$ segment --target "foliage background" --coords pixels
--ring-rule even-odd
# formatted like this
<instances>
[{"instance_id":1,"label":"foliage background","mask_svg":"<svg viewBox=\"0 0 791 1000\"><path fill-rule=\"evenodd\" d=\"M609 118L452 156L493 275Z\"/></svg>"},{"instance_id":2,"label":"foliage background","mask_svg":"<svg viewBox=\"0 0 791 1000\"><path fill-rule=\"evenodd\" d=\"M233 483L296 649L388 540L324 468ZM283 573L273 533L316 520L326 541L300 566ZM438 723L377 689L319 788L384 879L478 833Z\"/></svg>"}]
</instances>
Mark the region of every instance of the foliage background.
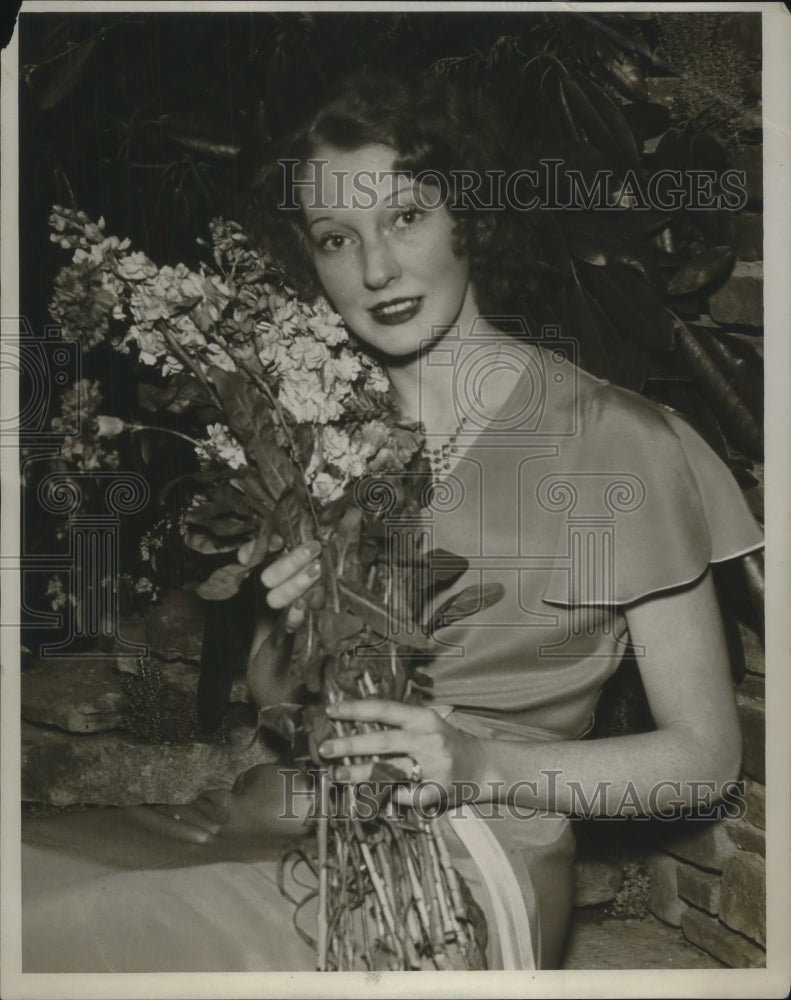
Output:
<instances>
[{"instance_id":1,"label":"foliage background","mask_svg":"<svg viewBox=\"0 0 791 1000\"><path fill-rule=\"evenodd\" d=\"M749 112L760 97L760 15L680 14L621 14L484 12L350 13L24 14L20 19L21 303L35 331L44 328L53 279L63 257L49 242L46 218L53 202L82 208L159 263L196 262L197 243L215 214L244 218L246 186L263 150L311 109L336 80L363 65L464 74L498 103L514 137L514 159L559 155L587 170L633 167L643 179L660 167L723 170L744 147L760 142L760 118ZM723 331L702 328L707 296L727 280L734 260L731 212L678 212L666 220L653 213L637 227L599 212L581 218L543 213L542 259L530 262L548 276L527 304L536 319L558 322L582 341L583 364L595 373L680 409L733 469L760 518L762 362L734 328ZM100 349L84 359L84 374L103 384L106 408L128 420L138 407L127 359ZM144 473L155 491L185 459L173 441L140 435L123 444L121 467ZM746 578L728 582L732 607L755 624L760 616L760 570ZM185 561L176 553L160 561L165 587L183 583ZM672 102L650 100L647 78L679 81ZM26 546L44 545L57 528L40 520ZM150 526L162 512L152 509L139 517L136 531Z\"/></svg>"}]
</instances>

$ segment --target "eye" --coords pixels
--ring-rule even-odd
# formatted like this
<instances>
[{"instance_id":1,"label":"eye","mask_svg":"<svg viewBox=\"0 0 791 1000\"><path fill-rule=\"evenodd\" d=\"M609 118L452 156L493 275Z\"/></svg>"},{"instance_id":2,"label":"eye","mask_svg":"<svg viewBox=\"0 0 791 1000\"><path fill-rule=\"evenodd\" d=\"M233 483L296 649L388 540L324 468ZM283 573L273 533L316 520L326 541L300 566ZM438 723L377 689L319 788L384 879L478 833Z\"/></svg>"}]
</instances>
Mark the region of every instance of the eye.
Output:
<instances>
[{"instance_id":1,"label":"eye","mask_svg":"<svg viewBox=\"0 0 791 1000\"><path fill-rule=\"evenodd\" d=\"M422 211L415 206L411 206L399 211L396 216L393 224L395 228L405 229L413 227L421 221L424 215Z\"/></svg>"},{"instance_id":2,"label":"eye","mask_svg":"<svg viewBox=\"0 0 791 1000\"><path fill-rule=\"evenodd\" d=\"M343 249L351 242L349 238L343 234L330 232L323 235L317 240L317 245L320 250L326 253L335 253Z\"/></svg>"}]
</instances>

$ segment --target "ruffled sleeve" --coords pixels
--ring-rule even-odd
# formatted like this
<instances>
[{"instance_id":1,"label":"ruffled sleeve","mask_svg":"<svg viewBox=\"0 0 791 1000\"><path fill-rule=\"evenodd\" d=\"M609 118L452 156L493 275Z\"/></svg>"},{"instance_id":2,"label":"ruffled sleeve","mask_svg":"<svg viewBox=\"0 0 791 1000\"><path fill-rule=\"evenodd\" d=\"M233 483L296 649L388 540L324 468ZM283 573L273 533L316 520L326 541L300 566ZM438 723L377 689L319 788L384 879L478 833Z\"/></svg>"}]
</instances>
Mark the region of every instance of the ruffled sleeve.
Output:
<instances>
[{"instance_id":1,"label":"ruffled sleeve","mask_svg":"<svg viewBox=\"0 0 791 1000\"><path fill-rule=\"evenodd\" d=\"M548 603L566 605L626 605L654 593L693 582L703 574L708 565L744 555L763 546L763 534L731 472L685 419L637 394L600 382L581 415L580 431L564 459L558 481L544 485L543 507L552 502L551 487L561 503L563 474L569 496L561 525L557 526L556 551L566 553L566 559L551 572L542 597Z\"/></svg>"}]
</instances>

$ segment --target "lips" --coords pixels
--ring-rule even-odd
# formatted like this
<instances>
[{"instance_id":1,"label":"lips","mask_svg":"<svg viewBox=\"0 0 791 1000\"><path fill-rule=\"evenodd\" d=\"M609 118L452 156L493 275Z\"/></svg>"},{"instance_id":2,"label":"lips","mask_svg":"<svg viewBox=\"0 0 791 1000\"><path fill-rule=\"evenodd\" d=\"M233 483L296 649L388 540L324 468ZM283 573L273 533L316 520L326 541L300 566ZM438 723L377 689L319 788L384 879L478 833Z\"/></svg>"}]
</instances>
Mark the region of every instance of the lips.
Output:
<instances>
[{"instance_id":1,"label":"lips","mask_svg":"<svg viewBox=\"0 0 791 1000\"><path fill-rule=\"evenodd\" d=\"M422 305L423 296L392 299L372 307L368 310L373 319L381 325L390 326L398 325L409 321L418 313Z\"/></svg>"}]
</instances>

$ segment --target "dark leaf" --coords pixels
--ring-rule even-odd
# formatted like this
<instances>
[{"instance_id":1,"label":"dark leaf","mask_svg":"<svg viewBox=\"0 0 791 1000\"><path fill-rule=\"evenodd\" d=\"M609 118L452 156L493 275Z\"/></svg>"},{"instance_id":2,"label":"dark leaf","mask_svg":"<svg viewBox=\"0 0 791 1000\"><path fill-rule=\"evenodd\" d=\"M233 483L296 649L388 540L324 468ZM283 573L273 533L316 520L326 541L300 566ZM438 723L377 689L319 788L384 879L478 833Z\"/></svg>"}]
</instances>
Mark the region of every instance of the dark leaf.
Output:
<instances>
[{"instance_id":1,"label":"dark leaf","mask_svg":"<svg viewBox=\"0 0 791 1000\"><path fill-rule=\"evenodd\" d=\"M618 91L624 96L633 101L644 101L647 96L647 90L644 72L636 60L622 51L613 52L613 58L603 63L603 68L609 79Z\"/></svg>"},{"instance_id":2,"label":"dark leaf","mask_svg":"<svg viewBox=\"0 0 791 1000\"><path fill-rule=\"evenodd\" d=\"M211 555L233 551L239 548L239 540L235 539L230 542L221 542L220 540L213 538L210 534L202 532L190 532L188 531L185 536L185 544L192 549L206 555Z\"/></svg>"},{"instance_id":3,"label":"dark leaf","mask_svg":"<svg viewBox=\"0 0 791 1000\"><path fill-rule=\"evenodd\" d=\"M143 408L150 411L165 410L172 413L181 414L185 412L195 405L205 405L210 399L204 388L197 379L185 374L176 374L164 384L158 385L142 382L138 384L138 400Z\"/></svg>"},{"instance_id":4,"label":"dark leaf","mask_svg":"<svg viewBox=\"0 0 791 1000\"><path fill-rule=\"evenodd\" d=\"M65 59L60 60L56 74L50 81L45 91L39 99L39 107L44 110L51 110L61 103L74 89L80 82L84 68L97 43L98 38L90 38L76 45L68 51Z\"/></svg>"},{"instance_id":5,"label":"dark leaf","mask_svg":"<svg viewBox=\"0 0 791 1000\"><path fill-rule=\"evenodd\" d=\"M169 480L160 490L158 496L159 502L164 505L171 490L177 486L181 486L185 484L191 484L195 486L210 486L226 480L233 480L240 474L231 470L214 470L205 472L186 473Z\"/></svg>"},{"instance_id":6,"label":"dark leaf","mask_svg":"<svg viewBox=\"0 0 791 1000\"><path fill-rule=\"evenodd\" d=\"M317 622L322 644L328 653L334 654L339 651L344 640L359 634L364 628L364 621L355 614L347 612L335 612L326 605L317 613Z\"/></svg>"},{"instance_id":7,"label":"dark leaf","mask_svg":"<svg viewBox=\"0 0 791 1000\"><path fill-rule=\"evenodd\" d=\"M670 169L683 171L687 169L690 152L691 131L685 128L672 128L661 139L651 158L651 172L654 173Z\"/></svg>"},{"instance_id":8,"label":"dark leaf","mask_svg":"<svg viewBox=\"0 0 791 1000\"><path fill-rule=\"evenodd\" d=\"M673 296L690 294L712 285L726 277L731 271L737 256L730 247L712 247L700 254L677 272L668 284L667 293Z\"/></svg>"},{"instance_id":9,"label":"dark leaf","mask_svg":"<svg viewBox=\"0 0 791 1000\"><path fill-rule=\"evenodd\" d=\"M302 711L302 706L291 702L281 703L267 706L259 709L257 720L258 727L272 731L284 739L290 744L294 744L299 721L299 717Z\"/></svg>"},{"instance_id":10,"label":"dark leaf","mask_svg":"<svg viewBox=\"0 0 791 1000\"><path fill-rule=\"evenodd\" d=\"M719 422L709 406L702 397L699 387L693 383L679 380L673 381L668 380L654 385L645 393L656 401L680 413L695 429L724 462L728 460L728 449Z\"/></svg>"},{"instance_id":11,"label":"dark leaf","mask_svg":"<svg viewBox=\"0 0 791 1000\"><path fill-rule=\"evenodd\" d=\"M214 571L210 577L196 588L197 594L204 599L214 601L227 599L235 595L244 580L250 571L247 567L234 562Z\"/></svg>"},{"instance_id":12,"label":"dark leaf","mask_svg":"<svg viewBox=\"0 0 791 1000\"><path fill-rule=\"evenodd\" d=\"M597 84L583 74L579 74L576 80L569 83L569 100L584 126L590 142L602 151L615 158L615 163L620 166L637 168L639 156L632 132L622 113Z\"/></svg>"},{"instance_id":13,"label":"dark leaf","mask_svg":"<svg viewBox=\"0 0 791 1000\"><path fill-rule=\"evenodd\" d=\"M418 649L428 649L432 646L426 639L415 622L403 620L382 605L361 589L354 587L343 581L337 581L338 590L342 600L353 613L365 622L373 632L382 637L390 638L404 645Z\"/></svg>"},{"instance_id":14,"label":"dark leaf","mask_svg":"<svg viewBox=\"0 0 791 1000\"><path fill-rule=\"evenodd\" d=\"M604 311L625 339L632 340L652 351L668 351L673 349L674 341L672 320L665 308L664 304L654 291L634 270L624 264L616 263L604 268L585 266L585 282Z\"/></svg>"},{"instance_id":15,"label":"dark leaf","mask_svg":"<svg viewBox=\"0 0 791 1000\"><path fill-rule=\"evenodd\" d=\"M720 175L729 165L728 156L723 146L710 135L704 132L698 132L693 134L690 140L688 169L696 171L712 171Z\"/></svg>"},{"instance_id":16,"label":"dark leaf","mask_svg":"<svg viewBox=\"0 0 791 1000\"><path fill-rule=\"evenodd\" d=\"M761 428L733 388L729 380L706 352L687 325L679 321L677 325L679 336L679 348L680 352L726 432L733 436L735 442L751 456L758 458L763 456L763 437Z\"/></svg>"},{"instance_id":17,"label":"dark leaf","mask_svg":"<svg viewBox=\"0 0 791 1000\"><path fill-rule=\"evenodd\" d=\"M241 375L214 367L211 370L211 377L219 395L228 424L243 446L247 455L253 459L258 467L261 483L273 500L277 501L293 481L293 467L281 448L275 443L272 409L262 392Z\"/></svg>"},{"instance_id":18,"label":"dark leaf","mask_svg":"<svg viewBox=\"0 0 791 1000\"><path fill-rule=\"evenodd\" d=\"M670 124L670 112L664 105L647 102L638 102L625 105L620 109L625 120L636 138L641 142L660 135L666 131Z\"/></svg>"},{"instance_id":19,"label":"dark leaf","mask_svg":"<svg viewBox=\"0 0 791 1000\"><path fill-rule=\"evenodd\" d=\"M440 628L449 626L460 620L464 619L497 603L504 596L505 588L500 582L486 584L482 586L476 584L466 588L443 603L434 613L426 628L427 634L432 634Z\"/></svg>"},{"instance_id":20,"label":"dark leaf","mask_svg":"<svg viewBox=\"0 0 791 1000\"><path fill-rule=\"evenodd\" d=\"M462 556L457 555L440 548L435 548L428 552L422 560L424 564L423 570L428 576L427 586L438 583L451 584L460 578L469 567L469 560Z\"/></svg>"}]
</instances>

